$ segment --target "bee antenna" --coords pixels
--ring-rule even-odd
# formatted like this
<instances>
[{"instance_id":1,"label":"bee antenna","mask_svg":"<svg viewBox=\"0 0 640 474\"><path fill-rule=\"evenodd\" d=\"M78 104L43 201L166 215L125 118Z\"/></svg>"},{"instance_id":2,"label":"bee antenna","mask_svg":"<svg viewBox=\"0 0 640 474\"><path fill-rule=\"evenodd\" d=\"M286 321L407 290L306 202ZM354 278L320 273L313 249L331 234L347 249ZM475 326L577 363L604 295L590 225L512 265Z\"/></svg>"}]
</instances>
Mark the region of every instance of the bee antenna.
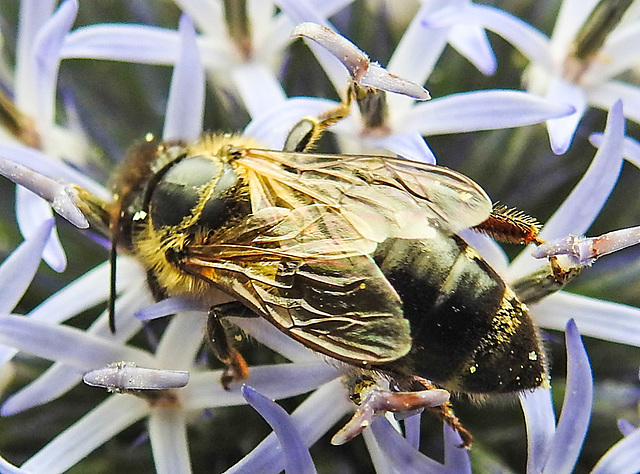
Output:
<instances>
[{"instance_id":1,"label":"bee antenna","mask_svg":"<svg viewBox=\"0 0 640 474\"><path fill-rule=\"evenodd\" d=\"M115 311L116 289L116 258L117 256L116 241L115 237L111 242L110 254L109 258L110 264L110 288L108 304L108 312L109 328L112 334L115 334L116 330L115 325Z\"/></svg>"}]
</instances>

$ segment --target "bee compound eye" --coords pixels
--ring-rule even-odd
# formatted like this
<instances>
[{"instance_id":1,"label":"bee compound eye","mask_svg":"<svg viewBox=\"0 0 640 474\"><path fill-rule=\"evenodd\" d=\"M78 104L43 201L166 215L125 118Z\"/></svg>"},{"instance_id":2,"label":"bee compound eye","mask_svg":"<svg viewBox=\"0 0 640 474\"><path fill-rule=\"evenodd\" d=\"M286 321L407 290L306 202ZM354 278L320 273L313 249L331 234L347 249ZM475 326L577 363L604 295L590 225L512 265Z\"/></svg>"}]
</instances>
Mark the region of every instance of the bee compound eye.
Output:
<instances>
[{"instance_id":1,"label":"bee compound eye","mask_svg":"<svg viewBox=\"0 0 640 474\"><path fill-rule=\"evenodd\" d=\"M222 173L223 163L204 156L193 156L181 160L170 166L156 185L151 194L149 204L149 210L151 221L156 230L164 226L174 226L180 224L186 216L190 216L202 197L202 190L214 180L217 180Z\"/></svg>"}]
</instances>

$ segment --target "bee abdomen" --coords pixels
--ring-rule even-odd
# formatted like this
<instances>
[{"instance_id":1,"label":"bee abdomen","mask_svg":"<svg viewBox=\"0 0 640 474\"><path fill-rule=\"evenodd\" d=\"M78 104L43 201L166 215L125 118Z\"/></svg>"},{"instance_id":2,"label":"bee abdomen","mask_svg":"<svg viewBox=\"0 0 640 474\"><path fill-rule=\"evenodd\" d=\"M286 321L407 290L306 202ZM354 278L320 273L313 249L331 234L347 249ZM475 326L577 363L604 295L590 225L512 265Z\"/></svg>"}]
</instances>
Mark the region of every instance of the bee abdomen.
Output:
<instances>
[{"instance_id":1,"label":"bee abdomen","mask_svg":"<svg viewBox=\"0 0 640 474\"><path fill-rule=\"evenodd\" d=\"M381 369L399 373L410 372L427 378L449 389L473 393L511 392L539 386L545 379L544 361L535 329L525 307L490 266L459 237L442 235L424 241L391 239L383 243L375 253L374 258L403 301L404 316L410 321L413 348L408 356L385 365Z\"/></svg>"}]
</instances>

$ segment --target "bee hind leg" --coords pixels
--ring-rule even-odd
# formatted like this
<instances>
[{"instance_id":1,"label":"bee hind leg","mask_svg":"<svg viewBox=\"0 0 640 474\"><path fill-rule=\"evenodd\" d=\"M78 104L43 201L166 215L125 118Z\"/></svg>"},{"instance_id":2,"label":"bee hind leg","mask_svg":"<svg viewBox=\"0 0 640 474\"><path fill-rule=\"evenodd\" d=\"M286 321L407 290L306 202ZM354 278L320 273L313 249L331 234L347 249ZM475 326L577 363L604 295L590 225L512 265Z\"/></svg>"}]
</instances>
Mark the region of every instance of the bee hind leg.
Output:
<instances>
[{"instance_id":1,"label":"bee hind leg","mask_svg":"<svg viewBox=\"0 0 640 474\"><path fill-rule=\"evenodd\" d=\"M225 366L221 379L221 383L226 390L230 390L231 383L247 379L249 375L249 371L248 366L244 358L240 353L233 345L222 322L222 317L233 316L241 316L248 310L237 301L214 306L209 310L207 319L206 338L208 346L212 352Z\"/></svg>"},{"instance_id":2,"label":"bee hind leg","mask_svg":"<svg viewBox=\"0 0 640 474\"><path fill-rule=\"evenodd\" d=\"M389 412L399 414L408 415L426 408L444 414L441 418L459 432L463 440L463 446L468 447L471 443L471 436L460 424L458 419L454 416L448 401L449 393L432 385L422 385L426 390L399 392L395 392L380 386L380 381L367 374L357 374L347 379L347 385L350 391L350 398L358 407L349 422L332 437L331 444L338 445L347 442L354 438L367 428L376 416Z\"/></svg>"}]
</instances>

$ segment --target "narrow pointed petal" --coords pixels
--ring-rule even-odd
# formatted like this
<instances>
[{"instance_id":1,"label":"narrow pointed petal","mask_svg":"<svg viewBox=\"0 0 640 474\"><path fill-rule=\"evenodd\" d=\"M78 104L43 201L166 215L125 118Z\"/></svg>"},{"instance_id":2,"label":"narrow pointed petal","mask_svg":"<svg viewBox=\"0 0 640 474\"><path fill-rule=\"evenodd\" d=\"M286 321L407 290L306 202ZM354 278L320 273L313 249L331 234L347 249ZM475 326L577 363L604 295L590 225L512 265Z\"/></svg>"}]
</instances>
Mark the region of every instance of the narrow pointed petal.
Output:
<instances>
[{"instance_id":1,"label":"narrow pointed petal","mask_svg":"<svg viewBox=\"0 0 640 474\"><path fill-rule=\"evenodd\" d=\"M640 309L630 306L564 292L560 292L549 296L531 307L531 313L536 325L546 328L561 330L566 322L569 315L573 316L583 335L634 346L640 347Z\"/></svg>"},{"instance_id":2,"label":"narrow pointed petal","mask_svg":"<svg viewBox=\"0 0 640 474\"><path fill-rule=\"evenodd\" d=\"M110 342L104 339L90 335L83 331L66 326L49 324L22 316L8 315L0 315L0 344L7 345L39 357L72 365L86 370L90 368L104 366L113 361L124 360L135 361L141 365L153 366L153 359L149 353L136 348ZM69 351L68 347L74 347L74 352Z\"/></svg>"},{"instance_id":3,"label":"narrow pointed petal","mask_svg":"<svg viewBox=\"0 0 640 474\"><path fill-rule=\"evenodd\" d=\"M435 164L436 160L435 156L422 136L416 132L401 134L393 134L378 138L368 138L367 141L377 148L386 149L395 153L399 156L407 159L431 164Z\"/></svg>"},{"instance_id":4,"label":"narrow pointed petal","mask_svg":"<svg viewBox=\"0 0 640 474\"><path fill-rule=\"evenodd\" d=\"M458 432L445 423L443 424L444 434L444 447L445 451L444 455L445 465L451 472L460 473L472 473L469 451L466 449L461 449L460 446L462 445L463 441Z\"/></svg>"},{"instance_id":5,"label":"narrow pointed petal","mask_svg":"<svg viewBox=\"0 0 640 474\"><path fill-rule=\"evenodd\" d=\"M454 26L451 30L448 37L448 41L457 51L471 62L475 67L485 75L491 75L495 73L497 69L497 61L485 32L482 28L472 25L467 25L463 26Z\"/></svg>"},{"instance_id":6,"label":"narrow pointed petal","mask_svg":"<svg viewBox=\"0 0 640 474\"><path fill-rule=\"evenodd\" d=\"M20 467L29 472L61 473L65 471L126 428L145 416L149 409L146 402L135 397L121 395L110 397L91 411L77 422L59 435Z\"/></svg>"},{"instance_id":7,"label":"narrow pointed petal","mask_svg":"<svg viewBox=\"0 0 640 474\"><path fill-rule=\"evenodd\" d=\"M398 472L407 473L447 473L451 472L447 467L424 455L411 446L390 424L384 417L376 417L371 425L371 429L380 447L386 456L391 459Z\"/></svg>"},{"instance_id":8,"label":"narrow pointed petal","mask_svg":"<svg viewBox=\"0 0 640 474\"><path fill-rule=\"evenodd\" d=\"M568 116L547 121L547 126L552 149L558 155L565 153L571 144L578 125L582 119L587 107L587 100L583 88L555 77L550 86L546 97L551 101L560 104L566 104L570 105L574 108L575 112Z\"/></svg>"},{"instance_id":9,"label":"narrow pointed petal","mask_svg":"<svg viewBox=\"0 0 640 474\"><path fill-rule=\"evenodd\" d=\"M598 58L607 58L607 60L596 60L590 66L585 73L584 79L585 83L599 83L603 82L607 79L615 77L640 63L640 49L636 47L640 40L640 23L636 21L624 28L618 28L609 34L605 43L598 54Z\"/></svg>"},{"instance_id":10,"label":"narrow pointed petal","mask_svg":"<svg viewBox=\"0 0 640 474\"><path fill-rule=\"evenodd\" d=\"M542 122L550 118L562 116L573 112L573 107L557 102L553 102L525 92L509 90L487 90L454 94L430 101L423 104L416 104L394 127L399 130L416 130L425 135L431 135L506 128L533 124Z\"/></svg>"},{"instance_id":11,"label":"narrow pointed petal","mask_svg":"<svg viewBox=\"0 0 640 474\"><path fill-rule=\"evenodd\" d=\"M192 364L196 357L198 351L202 345L203 341L204 328L206 323L206 314L200 311L177 314L170 322L169 325L165 330L156 350L157 363L164 368L173 369L181 369Z\"/></svg>"},{"instance_id":12,"label":"narrow pointed petal","mask_svg":"<svg viewBox=\"0 0 640 474\"><path fill-rule=\"evenodd\" d=\"M604 110L609 110L616 101L621 100L624 106L624 113L626 118L640 124L640 88L634 85L612 80L604 83L598 84L598 87L594 87L587 89L587 98L590 105L600 108Z\"/></svg>"},{"instance_id":13,"label":"narrow pointed petal","mask_svg":"<svg viewBox=\"0 0 640 474\"><path fill-rule=\"evenodd\" d=\"M16 219L21 232L24 237L28 239L35 233L42 223L53 218L53 214L48 203L44 201L38 196L25 188L16 187ZM52 232L43 252L42 258L54 271L61 272L66 268L67 261L55 228ZM89 224L81 221L85 218L78 209L72 210L75 205L68 206L71 200L65 198L66 191L59 183L54 183L55 187L45 189L56 193L55 195L62 197L62 209L65 214L68 209L69 213L73 220L86 228Z\"/></svg>"},{"instance_id":14,"label":"narrow pointed petal","mask_svg":"<svg viewBox=\"0 0 640 474\"><path fill-rule=\"evenodd\" d=\"M98 24L79 28L71 32L65 39L61 52L61 58L83 58L127 61L148 64L170 65L175 63L179 55L180 41L178 32L164 28L136 25L112 24L102 25Z\"/></svg>"},{"instance_id":15,"label":"narrow pointed petal","mask_svg":"<svg viewBox=\"0 0 640 474\"><path fill-rule=\"evenodd\" d=\"M606 474L610 473L625 474L634 474L640 471L640 430L636 429L634 432L629 434L609 449L605 454L598 462L592 471L592 474Z\"/></svg>"},{"instance_id":16,"label":"narrow pointed petal","mask_svg":"<svg viewBox=\"0 0 640 474\"><path fill-rule=\"evenodd\" d=\"M634 139L627 136L626 135L624 139L623 150L623 155L625 159L633 164L640 169L640 143ZM601 133L595 133L589 136L589 140L594 146L599 148L602 144L604 140L604 135Z\"/></svg>"},{"instance_id":17,"label":"narrow pointed petal","mask_svg":"<svg viewBox=\"0 0 640 474\"><path fill-rule=\"evenodd\" d=\"M60 51L64 38L69 32L77 14L78 6L77 0L65 0L53 15L40 30L34 41L33 50L33 59L35 63L34 73L36 80L36 92L38 99L38 109L36 114L31 111L26 111L32 114L46 143L49 131L54 124L55 104L55 96L58 71L60 63Z\"/></svg>"},{"instance_id":18,"label":"narrow pointed petal","mask_svg":"<svg viewBox=\"0 0 640 474\"><path fill-rule=\"evenodd\" d=\"M309 392L341 376L341 372L323 361L311 363L280 364L273 366L252 366L249 377L245 382L253 387L261 393L273 399L282 399ZM220 377L222 370L202 373L195 372L191 374L189 384L182 390L184 403L188 405L190 409L201 409L222 406L244 404L244 400L237 388L229 391L224 389L220 383Z\"/></svg>"},{"instance_id":19,"label":"narrow pointed petal","mask_svg":"<svg viewBox=\"0 0 640 474\"><path fill-rule=\"evenodd\" d=\"M167 408L160 408L152 410L148 421L150 438L156 472L160 474L191 473L191 466L186 426L187 422L186 418L188 415L185 411L169 407Z\"/></svg>"},{"instance_id":20,"label":"narrow pointed petal","mask_svg":"<svg viewBox=\"0 0 640 474\"><path fill-rule=\"evenodd\" d=\"M139 320L150 320L172 315L178 312L185 311L202 311L204 312L208 309L200 302L194 299L179 297L170 297L139 310L135 315Z\"/></svg>"},{"instance_id":21,"label":"narrow pointed petal","mask_svg":"<svg viewBox=\"0 0 640 474\"><path fill-rule=\"evenodd\" d=\"M553 407L551 390L539 388L533 391L524 392L519 395L520 402L524 414L527 433L527 472L541 472L548 458L548 454L551 449L556 429L555 417Z\"/></svg>"},{"instance_id":22,"label":"narrow pointed petal","mask_svg":"<svg viewBox=\"0 0 640 474\"><path fill-rule=\"evenodd\" d=\"M54 223L53 219L45 221L31 238L22 243L17 249L13 251L0 267L0 313L8 313L13 309L22 297L32 280L39 265L42 253L45 245L50 235Z\"/></svg>"},{"instance_id":23,"label":"narrow pointed petal","mask_svg":"<svg viewBox=\"0 0 640 474\"><path fill-rule=\"evenodd\" d=\"M553 443L543 473L568 473L572 472L581 450L589 425L593 402L593 378L588 357L574 321L570 320L567 324L566 333L567 356L568 360L567 377L567 382L562 412L559 419Z\"/></svg>"},{"instance_id":24,"label":"narrow pointed petal","mask_svg":"<svg viewBox=\"0 0 640 474\"><path fill-rule=\"evenodd\" d=\"M52 15L57 3L53 0L25 0L20 3L20 10L18 26L18 35L16 47L15 96L16 104L21 111L33 116L37 110L37 100L35 92L36 88L33 57L33 50L34 42L39 31Z\"/></svg>"},{"instance_id":25,"label":"narrow pointed petal","mask_svg":"<svg viewBox=\"0 0 640 474\"><path fill-rule=\"evenodd\" d=\"M180 53L174 68L169 94L163 133L163 140L181 139L187 141L196 141L202 133L204 112L205 77L196 40L196 32L193 24L188 16L182 15L179 26L180 38Z\"/></svg>"},{"instance_id":26,"label":"narrow pointed petal","mask_svg":"<svg viewBox=\"0 0 640 474\"><path fill-rule=\"evenodd\" d=\"M303 441L306 446L312 445L352 408L341 381L337 379L324 385L305 400L291 415ZM236 474L248 472L277 473L284 469L284 460L281 448L274 433L272 433L238 463L225 472L229 474Z\"/></svg>"},{"instance_id":27,"label":"narrow pointed petal","mask_svg":"<svg viewBox=\"0 0 640 474\"><path fill-rule=\"evenodd\" d=\"M237 89L251 117L254 118L267 111L272 110L282 104L286 99L286 95L282 87L273 73L262 64L253 62L244 64L232 69L233 82Z\"/></svg>"},{"instance_id":28,"label":"narrow pointed petal","mask_svg":"<svg viewBox=\"0 0 640 474\"><path fill-rule=\"evenodd\" d=\"M422 414L421 413L413 415L403 420L405 429L405 437L410 444L416 449L418 450L420 446L420 436L421 418Z\"/></svg>"},{"instance_id":29,"label":"narrow pointed petal","mask_svg":"<svg viewBox=\"0 0 640 474\"><path fill-rule=\"evenodd\" d=\"M622 159L623 139L625 126L621 103L617 102L611 109L605 130L605 137L601 146L596 153L592 162L582 178L562 204L545 224L540 234L540 238L544 240L553 240L570 234L579 235L585 234L606 202L617 181L622 165ZM528 247L511 263L509 270L509 279L515 279L523 276L541 266L539 261L531 257L531 251Z\"/></svg>"},{"instance_id":30,"label":"narrow pointed petal","mask_svg":"<svg viewBox=\"0 0 640 474\"><path fill-rule=\"evenodd\" d=\"M630 435L637 431L638 428L630 422L627 420L622 419L618 420L618 428L623 435L625 437Z\"/></svg>"},{"instance_id":31,"label":"narrow pointed petal","mask_svg":"<svg viewBox=\"0 0 640 474\"><path fill-rule=\"evenodd\" d=\"M313 474L317 472L315 468L309 451L302 441L297 429L290 416L285 410L276 403L257 392L248 385L242 385L242 394L245 399L270 425L277 437L284 457L285 472L305 474Z\"/></svg>"},{"instance_id":32,"label":"narrow pointed petal","mask_svg":"<svg viewBox=\"0 0 640 474\"><path fill-rule=\"evenodd\" d=\"M553 71L553 61L550 48L549 39L542 33L522 20L498 8L477 4L470 4L462 8L455 6L438 10L424 19L423 24L427 27L441 28L448 27L458 24L469 24L479 26L498 34L518 49L533 62L540 64L547 71Z\"/></svg>"}]
</instances>

